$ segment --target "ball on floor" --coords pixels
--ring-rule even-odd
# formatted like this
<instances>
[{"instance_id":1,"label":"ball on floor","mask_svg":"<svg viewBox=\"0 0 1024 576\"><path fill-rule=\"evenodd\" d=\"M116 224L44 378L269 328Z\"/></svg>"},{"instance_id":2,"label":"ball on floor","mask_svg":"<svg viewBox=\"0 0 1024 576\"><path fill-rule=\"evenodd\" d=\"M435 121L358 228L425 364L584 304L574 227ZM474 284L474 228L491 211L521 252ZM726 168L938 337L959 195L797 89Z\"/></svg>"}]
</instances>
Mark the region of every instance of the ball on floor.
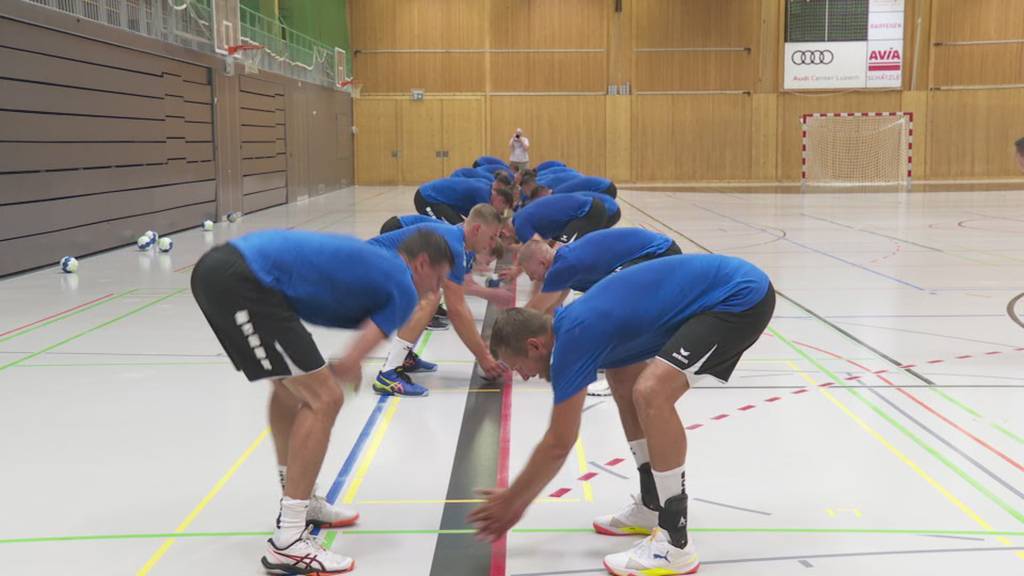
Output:
<instances>
[{"instance_id":1,"label":"ball on floor","mask_svg":"<svg viewBox=\"0 0 1024 576\"><path fill-rule=\"evenodd\" d=\"M147 235L141 235L137 240L137 246L139 250L147 250L152 247L153 243L153 239Z\"/></svg>"},{"instance_id":2,"label":"ball on floor","mask_svg":"<svg viewBox=\"0 0 1024 576\"><path fill-rule=\"evenodd\" d=\"M205 220L202 224L202 229L205 231L211 231L214 229L214 225L213 221L209 220Z\"/></svg>"},{"instance_id":3,"label":"ball on floor","mask_svg":"<svg viewBox=\"0 0 1024 576\"><path fill-rule=\"evenodd\" d=\"M76 258L69 256L61 258L60 265L61 270L65 273L75 273L78 268L78 262Z\"/></svg>"},{"instance_id":4,"label":"ball on floor","mask_svg":"<svg viewBox=\"0 0 1024 576\"><path fill-rule=\"evenodd\" d=\"M168 237L161 237L158 242L158 247L160 251L165 253L171 251L173 247L173 240Z\"/></svg>"}]
</instances>

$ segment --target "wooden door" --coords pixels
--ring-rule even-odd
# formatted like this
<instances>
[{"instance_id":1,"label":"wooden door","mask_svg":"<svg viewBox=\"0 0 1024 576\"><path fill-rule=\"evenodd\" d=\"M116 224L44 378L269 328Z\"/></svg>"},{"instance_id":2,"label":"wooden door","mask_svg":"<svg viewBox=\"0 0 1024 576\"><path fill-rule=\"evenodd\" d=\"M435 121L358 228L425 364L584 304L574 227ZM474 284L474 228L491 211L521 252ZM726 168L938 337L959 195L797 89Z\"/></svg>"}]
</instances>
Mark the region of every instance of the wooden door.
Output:
<instances>
[{"instance_id":1,"label":"wooden door","mask_svg":"<svg viewBox=\"0 0 1024 576\"><path fill-rule=\"evenodd\" d=\"M420 101L404 100L401 103L401 156L400 160L403 184L416 186L444 176L442 154L442 122L443 104L441 100L424 100Z\"/></svg>"},{"instance_id":2,"label":"wooden door","mask_svg":"<svg viewBox=\"0 0 1024 576\"><path fill-rule=\"evenodd\" d=\"M475 159L484 153L483 135L484 115L484 105L482 97L473 99L453 99L444 101L443 119L444 127L443 131L444 137L443 150L445 151L444 170L445 176L460 167L470 167Z\"/></svg>"},{"instance_id":3,"label":"wooden door","mask_svg":"<svg viewBox=\"0 0 1024 576\"><path fill-rule=\"evenodd\" d=\"M356 183L363 185L375 185L398 184L400 180L399 161L399 113L398 101L390 99L362 99L354 99L354 119L357 130L355 137L355 155Z\"/></svg>"}]
</instances>

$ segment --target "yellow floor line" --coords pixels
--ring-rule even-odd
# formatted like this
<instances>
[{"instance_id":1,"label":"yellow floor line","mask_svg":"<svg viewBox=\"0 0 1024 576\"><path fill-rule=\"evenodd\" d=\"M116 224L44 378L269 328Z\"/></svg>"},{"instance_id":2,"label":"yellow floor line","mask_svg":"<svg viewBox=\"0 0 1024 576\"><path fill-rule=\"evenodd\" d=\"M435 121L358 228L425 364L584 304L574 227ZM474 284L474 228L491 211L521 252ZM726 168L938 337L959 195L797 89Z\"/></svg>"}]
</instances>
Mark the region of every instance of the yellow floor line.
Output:
<instances>
[{"instance_id":1,"label":"yellow floor line","mask_svg":"<svg viewBox=\"0 0 1024 576\"><path fill-rule=\"evenodd\" d=\"M242 465L251 455L269 434L271 428L267 427L263 429L257 437L197 505L179 525L173 532L177 534L185 532L195 519L224 487ZM171 538L165 540L160 547L149 559L137 573L137 576L145 576L153 569L174 543L175 539Z\"/></svg>"},{"instance_id":2,"label":"yellow floor line","mask_svg":"<svg viewBox=\"0 0 1024 576\"><path fill-rule=\"evenodd\" d=\"M577 459L579 474L581 476L585 475L588 471L588 467L583 444L582 436L579 436L575 445L575 451ZM583 486L584 500L587 502L592 502L593 498L591 482L589 481L583 481Z\"/></svg>"},{"instance_id":3,"label":"yellow floor line","mask_svg":"<svg viewBox=\"0 0 1024 576\"><path fill-rule=\"evenodd\" d=\"M390 405L382 418L366 451L361 458L359 466L343 499L343 503L348 504L352 503L369 469L387 431L399 404L402 399L395 395L390 402Z\"/></svg>"},{"instance_id":4,"label":"yellow floor line","mask_svg":"<svg viewBox=\"0 0 1024 576\"><path fill-rule=\"evenodd\" d=\"M816 389L870 435L879 442L898 459L909 467L952 504L977 524L985 530L994 531L993 527L961 500L955 496L951 492L922 469L912 460L888 441L878 432L852 411L825 388L819 387L817 382L809 375L801 370L799 366L792 362L786 362L790 367L814 388ZM1013 542L1002 536L997 536L996 540L1005 545L1012 546ZM1024 552L1017 551L1016 555L1024 560Z\"/></svg>"}]
</instances>

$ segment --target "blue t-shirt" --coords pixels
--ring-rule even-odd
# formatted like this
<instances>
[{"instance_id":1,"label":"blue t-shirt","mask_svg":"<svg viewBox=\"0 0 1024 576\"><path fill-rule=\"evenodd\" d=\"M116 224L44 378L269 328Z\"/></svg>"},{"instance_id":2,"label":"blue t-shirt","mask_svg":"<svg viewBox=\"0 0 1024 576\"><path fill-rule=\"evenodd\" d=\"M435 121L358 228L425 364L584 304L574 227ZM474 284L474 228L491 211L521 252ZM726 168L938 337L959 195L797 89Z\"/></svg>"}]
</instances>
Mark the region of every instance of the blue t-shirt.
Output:
<instances>
[{"instance_id":1,"label":"blue t-shirt","mask_svg":"<svg viewBox=\"0 0 1024 576\"><path fill-rule=\"evenodd\" d=\"M570 192L571 194L575 194L598 200L603 204L609 217L619 213L620 208L615 199L606 194L595 192Z\"/></svg>"},{"instance_id":2,"label":"blue t-shirt","mask_svg":"<svg viewBox=\"0 0 1024 576\"><path fill-rule=\"evenodd\" d=\"M419 299L410 270L401 257L352 237L335 234L293 230L269 230L252 233L229 240L241 253L255 276L262 284L281 293L301 319L317 325L350 329L358 328L368 317L385 334L391 334L407 321Z\"/></svg>"},{"instance_id":3,"label":"blue t-shirt","mask_svg":"<svg viewBox=\"0 0 1024 576\"><path fill-rule=\"evenodd\" d=\"M765 296L769 283L767 275L755 266L738 258L718 255L697 254L666 257L623 270L598 283L583 296L555 313L553 328L555 338L550 371L555 403L565 401L596 380L597 370L621 367L651 358L659 352L683 324L696 315L706 312L742 312L754 306Z\"/></svg>"},{"instance_id":4,"label":"blue t-shirt","mask_svg":"<svg viewBox=\"0 0 1024 576\"><path fill-rule=\"evenodd\" d=\"M553 168L562 167L566 167L566 164L560 161L553 160L549 160L541 163L537 165L535 169L539 172L543 172Z\"/></svg>"},{"instance_id":5,"label":"blue t-shirt","mask_svg":"<svg viewBox=\"0 0 1024 576\"><path fill-rule=\"evenodd\" d=\"M589 192L601 192L608 189L613 182L604 178L589 176L581 176L575 179L567 180L559 184L552 187L554 193Z\"/></svg>"},{"instance_id":6,"label":"blue t-shirt","mask_svg":"<svg viewBox=\"0 0 1024 576\"><path fill-rule=\"evenodd\" d=\"M465 248L465 233L462 227L434 221L433 223L420 224L404 228L383 234L370 239L366 243L397 253L402 242L415 232L426 229L437 233L445 239L452 253L454 264L450 272L449 277L452 282L461 285L466 274L466 269L467 258Z\"/></svg>"},{"instance_id":7,"label":"blue t-shirt","mask_svg":"<svg viewBox=\"0 0 1024 576\"><path fill-rule=\"evenodd\" d=\"M660 254L666 251L672 244L672 239L662 234L640 228L615 228L595 231L566 246L561 247L556 251L551 265L546 274L542 292L556 292L571 288L577 291L587 291L597 282L615 272L621 265L640 257Z\"/></svg>"},{"instance_id":8,"label":"blue t-shirt","mask_svg":"<svg viewBox=\"0 0 1024 576\"><path fill-rule=\"evenodd\" d=\"M491 193L491 185L481 179L463 178L445 178L429 182L420 186L419 190L423 198L430 203L443 204L451 207L464 216L468 216L471 209L478 204L490 203Z\"/></svg>"},{"instance_id":9,"label":"blue t-shirt","mask_svg":"<svg viewBox=\"0 0 1024 576\"><path fill-rule=\"evenodd\" d=\"M525 244L535 233L548 240L559 236L570 222L589 213L592 205L592 199L579 195L565 194L563 195L550 195L537 199L515 213L513 217L513 224L518 241Z\"/></svg>"},{"instance_id":10,"label":"blue t-shirt","mask_svg":"<svg viewBox=\"0 0 1024 576\"><path fill-rule=\"evenodd\" d=\"M484 179L493 182L495 178L494 175L488 172L474 168L459 168L450 175L451 178L467 178Z\"/></svg>"},{"instance_id":11,"label":"blue t-shirt","mask_svg":"<svg viewBox=\"0 0 1024 576\"><path fill-rule=\"evenodd\" d=\"M418 214L412 214L410 215L399 216L398 219L404 229L405 228L421 224L435 224L439 223L448 224L445 222L434 218L430 216Z\"/></svg>"},{"instance_id":12,"label":"blue t-shirt","mask_svg":"<svg viewBox=\"0 0 1024 576\"><path fill-rule=\"evenodd\" d=\"M508 167L504 165L492 164L485 164L474 169L489 174L493 179L498 172L505 172L509 177L514 177L514 172Z\"/></svg>"},{"instance_id":13,"label":"blue t-shirt","mask_svg":"<svg viewBox=\"0 0 1024 576\"><path fill-rule=\"evenodd\" d=\"M473 164L473 168L479 167L483 165L495 164L504 166L508 168L508 164L503 160L499 158L490 156L480 156L475 160Z\"/></svg>"},{"instance_id":14,"label":"blue t-shirt","mask_svg":"<svg viewBox=\"0 0 1024 576\"><path fill-rule=\"evenodd\" d=\"M541 184L553 189L553 190L564 183L581 177L581 174L573 170L565 170L552 173L551 171L545 173L544 175L538 176L537 181Z\"/></svg>"}]
</instances>

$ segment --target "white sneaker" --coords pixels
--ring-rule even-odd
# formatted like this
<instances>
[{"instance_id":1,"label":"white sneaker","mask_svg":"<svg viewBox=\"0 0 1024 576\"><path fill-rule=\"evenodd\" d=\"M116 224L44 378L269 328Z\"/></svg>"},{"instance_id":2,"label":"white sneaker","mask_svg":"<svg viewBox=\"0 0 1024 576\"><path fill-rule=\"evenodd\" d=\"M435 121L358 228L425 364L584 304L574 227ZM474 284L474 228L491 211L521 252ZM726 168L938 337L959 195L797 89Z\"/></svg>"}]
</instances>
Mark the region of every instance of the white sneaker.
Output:
<instances>
[{"instance_id":1,"label":"white sneaker","mask_svg":"<svg viewBox=\"0 0 1024 576\"><path fill-rule=\"evenodd\" d=\"M691 538L685 548L681 549L672 545L667 534L659 528L655 528L651 535L637 543L628 551L605 556L604 565L608 572L616 576L670 576L694 574L698 571L700 564Z\"/></svg>"},{"instance_id":2,"label":"white sneaker","mask_svg":"<svg viewBox=\"0 0 1024 576\"><path fill-rule=\"evenodd\" d=\"M350 526L356 523L359 518L359 514L357 511L339 506L332 505L319 495L313 494L310 499L306 519L307 524L321 528L338 528Z\"/></svg>"},{"instance_id":3,"label":"white sneaker","mask_svg":"<svg viewBox=\"0 0 1024 576\"><path fill-rule=\"evenodd\" d=\"M644 506L639 495L633 494L631 503L618 513L599 517L594 520L593 525L594 530L600 534L614 536L639 535L648 535L658 524L658 513Z\"/></svg>"},{"instance_id":4,"label":"white sneaker","mask_svg":"<svg viewBox=\"0 0 1024 576\"><path fill-rule=\"evenodd\" d=\"M587 386L587 396L599 396L603 397L611 395L610 385L606 379L600 379Z\"/></svg>"},{"instance_id":5,"label":"white sneaker","mask_svg":"<svg viewBox=\"0 0 1024 576\"><path fill-rule=\"evenodd\" d=\"M296 575L313 574L339 574L348 572L354 569L355 563L353 559L333 552L324 548L321 543L311 536L307 529L300 538L285 548L277 548L272 538L268 539L267 550L261 561L265 569L272 574Z\"/></svg>"}]
</instances>

